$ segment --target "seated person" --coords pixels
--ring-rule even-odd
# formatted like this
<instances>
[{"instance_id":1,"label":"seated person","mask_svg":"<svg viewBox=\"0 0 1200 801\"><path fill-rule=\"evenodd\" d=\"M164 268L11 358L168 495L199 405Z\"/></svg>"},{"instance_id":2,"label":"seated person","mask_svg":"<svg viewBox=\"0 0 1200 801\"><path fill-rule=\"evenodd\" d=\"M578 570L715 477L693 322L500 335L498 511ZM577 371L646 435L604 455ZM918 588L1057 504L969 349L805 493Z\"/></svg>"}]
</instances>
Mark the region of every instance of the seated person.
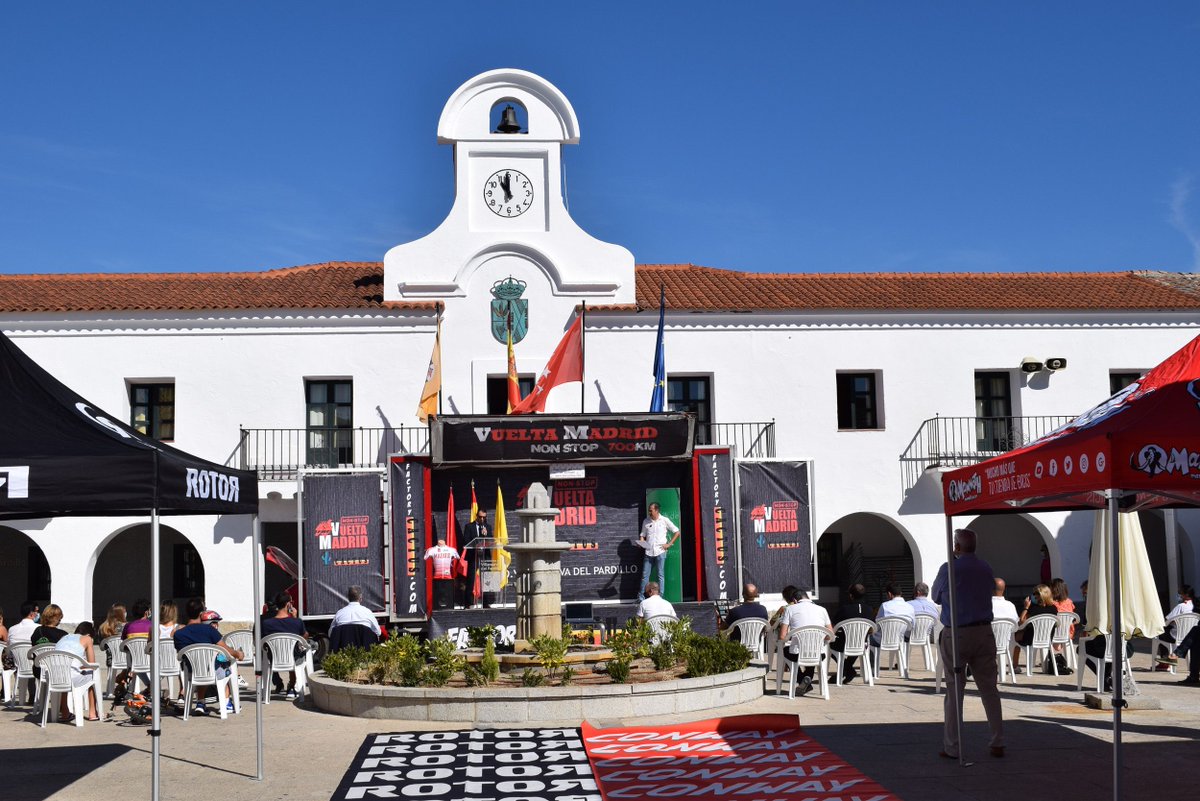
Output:
<instances>
[{"instance_id":1,"label":"seated person","mask_svg":"<svg viewBox=\"0 0 1200 801\"><path fill-rule=\"evenodd\" d=\"M17 623L13 624L9 630L8 636L10 643L31 642L32 632L39 626L41 608L37 603L30 601L23 604L20 609L20 618Z\"/></svg>"},{"instance_id":2,"label":"seated person","mask_svg":"<svg viewBox=\"0 0 1200 801\"><path fill-rule=\"evenodd\" d=\"M848 602L840 607L835 616L834 623L840 623L848 619L859 618L872 619L873 615L870 608L862 602L866 594L866 587L860 583L855 583L848 588ZM843 684L849 684L858 674L854 667L857 656L844 656L843 661ZM830 645L832 652L844 652L845 642L845 629L837 629L835 639Z\"/></svg>"},{"instance_id":3,"label":"seated person","mask_svg":"<svg viewBox=\"0 0 1200 801\"><path fill-rule=\"evenodd\" d=\"M213 610L205 610L203 599L193 598L187 602L186 609L187 624L175 631L173 637L177 650L196 644L209 644L218 646L224 653L217 658L216 673L217 678L224 678L232 673L232 661L243 659L245 654L239 649L230 647L224 641L217 627L221 619L220 615ZM204 701L205 693L200 687L195 687L196 696L194 714L207 715L208 711ZM232 711L234 707L231 697L225 701L227 710Z\"/></svg>"},{"instance_id":4,"label":"seated person","mask_svg":"<svg viewBox=\"0 0 1200 801\"><path fill-rule=\"evenodd\" d=\"M823 626L832 634L833 628L827 611L822 607L814 603L809 595L802 593L793 585L785 589L784 598L788 603L780 622L780 641L785 643L792 630L806 626L814 625ZM807 666L802 669L798 682L797 694L802 696L811 691L813 677L816 667ZM798 655L785 645L783 653L785 659L794 663L798 661Z\"/></svg>"},{"instance_id":5,"label":"seated person","mask_svg":"<svg viewBox=\"0 0 1200 801\"><path fill-rule=\"evenodd\" d=\"M31 632L30 643L34 646L49 644L55 644L67 635L67 631L57 628L63 617L63 611L58 605L51 603L42 611L40 624Z\"/></svg>"},{"instance_id":6,"label":"seated person","mask_svg":"<svg viewBox=\"0 0 1200 801\"><path fill-rule=\"evenodd\" d=\"M903 597L900 588L894 583L890 583L884 588L888 598L881 606L875 618L876 623L886 618L897 617L904 619L910 630L914 622L912 607ZM877 631L871 635L872 642L877 646L881 641L881 633ZM907 632L903 639L908 640Z\"/></svg>"},{"instance_id":7,"label":"seated person","mask_svg":"<svg viewBox=\"0 0 1200 801\"><path fill-rule=\"evenodd\" d=\"M1158 638L1161 642L1155 655L1155 659L1159 663L1156 669L1161 670L1169 670L1178 660L1171 652L1170 644L1176 643L1177 639L1174 620L1182 615L1192 613L1194 609L1194 589L1189 585L1182 585L1179 590L1178 599L1179 603L1165 616L1166 628Z\"/></svg>"},{"instance_id":8,"label":"seated person","mask_svg":"<svg viewBox=\"0 0 1200 801\"><path fill-rule=\"evenodd\" d=\"M138 598L130 609L127 622L122 626L120 636L122 641L148 639L152 626L150 600L143 598ZM125 697L126 687L130 672L126 670L118 674L115 679L114 702L120 702ZM136 677L148 688L150 684L150 677L148 673L141 673Z\"/></svg>"},{"instance_id":9,"label":"seated person","mask_svg":"<svg viewBox=\"0 0 1200 801\"><path fill-rule=\"evenodd\" d=\"M359 625L370 629L377 641L381 633L380 625L372 612L362 605L362 588L356 585L348 588L347 593L348 603L336 612L330 626L330 635L332 640L334 630L340 626L353 625Z\"/></svg>"},{"instance_id":10,"label":"seated person","mask_svg":"<svg viewBox=\"0 0 1200 801\"><path fill-rule=\"evenodd\" d=\"M1050 587L1045 584L1038 584L1032 596L1025 599L1024 609L1019 619L1019 624L1024 624L1031 618L1041 615L1058 615L1058 609L1054 606L1052 593ZM1015 670L1019 663L1020 646L1029 646L1033 644L1034 630L1032 626L1028 626L1016 633L1013 651L1013 665Z\"/></svg>"},{"instance_id":11,"label":"seated person","mask_svg":"<svg viewBox=\"0 0 1200 801\"><path fill-rule=\"evenodd\" d=\"M295 616L296 611L292 604L290 595L286 592L280 592L273 600L269 612L273 610L273 614L262 619L261 624L261 632L263 637L273 634L284 633L297 635L308 639L309 635L302 620ZM289 679L285 694L288 699L296 698L295 684L296 680L295 671L289 671ZM283 692L282 680L278 674L272 673L272 680L276 691ZM305 650L297 647L296 656L301 657Z\"/></svg>"},{"instance_id":12,"label":"seated person","mask_svg":"<svg viewBox=\"0 0 1200 801\"><path fill-rule=\"evenodd\" d=\"M94 628L91 622L83 622L78 625L73 633L63 636L55 646L55 650L74 654L89 663L96 664L94 645ZM75 687L88 687L89 707L90 713L86 720L99 721L99 706L93 681L93 671L74 667L72 681ZM60 696L60 708L59 715L60 721L69 722L73 719L68 710L68 694L63 692ZM77 714L83 711L77 709Z\"/></svg>"},{"instance_id":13,"label":"seated person","mask_svg":"<svg viewBox=\"0 0 1200 801\"><path fill-rule=\"evenodd\" d=\"M1021 620L1014 604L1005 597L1006 589L1006 581L1001 578L995 578L992 602L992 608L993 620L1010 620L1016 625Z\"/></svg>"},{"instance_id":14,"label":"seated person","mask_svg":"<svg viewBox=\"0 0 1200 801\"><path fill-rule=\"evenodd\" d=\"M940 615L940 607L928 598L929 590L929 585L924 582L918 582L914 588L914 598L908 602L913 614L914 620L916 615L921 614L927 615L933 617L935 621L939 619Z\"/></svg>"},{"instance_id":15,"label":"seated person","mask_svg":"<svg viewBox=\"0 0 1200 801\"><path fill-rule=\"evenodd\" d=\"M647 582L645 589L645 597L639 604L636 614L637 618L646 619L661 615L677 617L672 604L661 596L659 584L655 582Z\"/></svg>"},{"instance_id":16,"label":"seated person","mask_svg":"<svg viewBox=\"0 0 1200 801\"><path fill-rule=\"evenodd\" d=\"M742 589L742 603L730 610L724 619L718 618L718 629L724 631L740 620L749 619L768 620L768 613L766 609L758 600L757 586L752 583L745 583ZM729 634L732 641L740 641L740 630L736 629Z\"/></svg>"}]
</instances>

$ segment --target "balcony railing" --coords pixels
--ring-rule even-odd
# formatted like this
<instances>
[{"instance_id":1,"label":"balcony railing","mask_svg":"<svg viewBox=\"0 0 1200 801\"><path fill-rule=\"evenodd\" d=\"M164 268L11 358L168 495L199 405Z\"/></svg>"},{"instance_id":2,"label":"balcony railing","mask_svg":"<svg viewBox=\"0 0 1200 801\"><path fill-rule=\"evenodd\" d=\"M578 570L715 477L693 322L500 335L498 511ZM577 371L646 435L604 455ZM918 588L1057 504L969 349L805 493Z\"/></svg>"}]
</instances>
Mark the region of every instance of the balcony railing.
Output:
<instances>
[{"instance_id":1,"label":"balcony railing","mask_svg":"<svg viewBox=\"0 0 1200 801\"><path fill-rule=\"evenodd\" d=\"M255 470L262 480L292 480L302 468L340 467L363 468L383 466L388 456L394 453L425 454L429 452L428 429L424 427L385 428L241 429L240 444L226 463L247 470ZM706 423L697 425L696 444L729 445L737 458L773 458L775 454L775 425L774 421L759 423Z\"/></svg>"},{"instance_id":2,"label":"balcony railing","mask_svg":"<svg viewBox=\"0 0 1200 801\"><path fill-rule=\"evenodd\" d=\"M900 458L902 473L902 489L905 494L912 488L925 470L932 467L959 467L974 464L1028 444L1072 420L1075 416L1026 416L1022 417L936 417L924 421Z\"/></svg>"}]
</instances>

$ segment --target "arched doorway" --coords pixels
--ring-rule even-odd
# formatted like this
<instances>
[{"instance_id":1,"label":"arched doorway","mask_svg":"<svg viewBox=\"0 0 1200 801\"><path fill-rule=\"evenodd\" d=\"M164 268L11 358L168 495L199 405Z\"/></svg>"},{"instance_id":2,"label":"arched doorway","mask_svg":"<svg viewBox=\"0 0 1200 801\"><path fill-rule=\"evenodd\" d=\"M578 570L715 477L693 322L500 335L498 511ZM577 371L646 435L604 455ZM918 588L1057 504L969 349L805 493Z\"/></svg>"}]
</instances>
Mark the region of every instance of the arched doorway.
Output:
<instances>
[{"instance_id":1,"label":"arched doorway","mask_svg":"<svg viewBox=\"0 0 1200 801\"><path fill-rule=\"evenodd\" d=\"M1029 516L1014 513L981 516L966 526L977 534L977 555L991 565L995 577L1004 579L1007 585L1007 595L1010 600L1019 599L1029 595L1041 580L1043 556L1042 547L1046 546L1052 565L1056 566L1052 572L1052 577L1061 575L1062 568L1058 556L1057 545L1044 526Z\"/></svg>"},{"instance_id":2,"label":"arched doorway","mask_svg":"<svg viewBox=\"0 0 1200 801\"><path fill-rule=\"evenodd\" d=\"M92 606L94 619L103 620L112 604L117 602L130 606L137 598L151 598L150 524L139 524L115 533L102 545L95 558L92 573ZM185 536L173 528L160 525L160 597L163 601L174 600L182 609L187 599L196 596L203 597L205 591L204 564L197 550Z\"/></svg>"},{"instance_id":3,"label":"arched doorway","mask_svg":"<svg viewBox=\"0 0 1200 801\"><path fill-rule=\"evenodd\" d=\"M863 583L867 589L866 603L877 608L886 598L884 589L888 583L897 583L907 599L911 598L921 567L919 554L914 547L911 535L898 523L884 515L862 512L844 516L828 527L817 542L818 579L821 601L826 604L841 604L851 583Z\"/></svg>"},{"instance_id":4,"label":"arched doorway","mask_svg":"<svg viewBox=\"0 0 1200 801\"><path fill-rule=\"evenodd\" d=\"M34 601L43 607L51 601L51 575L48 562L41 548L32 539L22 532L10 527L0 526L0 607L4 612L6 626L10 626L18 620L20 606L27 601Z\"/></svg>"}]
</instances>

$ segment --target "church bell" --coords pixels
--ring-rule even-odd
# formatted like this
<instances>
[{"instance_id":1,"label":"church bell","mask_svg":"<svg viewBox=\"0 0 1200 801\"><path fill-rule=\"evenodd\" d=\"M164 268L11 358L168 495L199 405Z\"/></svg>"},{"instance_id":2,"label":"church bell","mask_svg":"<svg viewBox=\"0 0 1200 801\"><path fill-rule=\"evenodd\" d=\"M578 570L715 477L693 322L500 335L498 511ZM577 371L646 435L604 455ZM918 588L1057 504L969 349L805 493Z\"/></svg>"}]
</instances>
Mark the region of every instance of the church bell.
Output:
<instances>
[{"instance_id":1,"label":"church bell","mask_svg":"<svg viewBox=\"0 0 1200 801\"><path fill-rule=\"evenodd\" d=\"M518 123L514 107L510 104L505 107L502 113L502 117L495 132L505 134L519 133L522 126Z\"/></svg>"}]
</instances>

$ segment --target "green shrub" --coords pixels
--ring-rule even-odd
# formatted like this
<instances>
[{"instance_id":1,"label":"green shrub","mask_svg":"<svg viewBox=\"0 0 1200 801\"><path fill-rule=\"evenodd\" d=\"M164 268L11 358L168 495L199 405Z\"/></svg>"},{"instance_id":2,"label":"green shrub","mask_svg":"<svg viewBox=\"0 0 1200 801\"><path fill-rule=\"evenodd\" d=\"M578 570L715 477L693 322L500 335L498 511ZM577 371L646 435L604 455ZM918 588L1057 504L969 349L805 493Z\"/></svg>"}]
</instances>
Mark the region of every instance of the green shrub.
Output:
<instances>
[{"instance_id":1,"label":"green shrub","mask_svg":"<svg viewBox=\"0 0 1200 801\"><path fill-rule=\"evenodd\" d=\"M466 663L463 668L463 677L465 682L468 687L482 687L487 686L488 682L486 675L479 665L471 663Z\"/></svg>"},{"instance_id":2,"label":"green shrub","mask_svg":"<svg viewBox=\"0 0 1200 801\"><path fill-rule=\"evenodd\" d=\"M694 636L691 640L686 661L687 673L690 677L699 677L737 671L747 667L750 660L750 653L741 643L729 641L719 637Z\"/></svg>"},{"instance_id":3,"label":"green shrub","mask_svg":"<svg viewBox=\"0 0 1200 801\"><path fill-rule=\"evenodd\" d=\"M607 671L612 682L617 684L626 683L629 678L631 661L627 658L623 657L617 658L615 657L607 663Z\"/></svg>"},{"instance_id":4,"label":"green shrub","mask_svg":"<svg viewBox=\"0 0 1200 801\"><path fill-rule=\"evenodd\" d=\"M426 642L422 654L429 659L429 664L424 666L419 675L419 683L425 686L436 687L445 686L456 672L465 664L465 660L457 654L454 644L446 638L439 638Z\"/></svg>"},{"instance_id":5,"label":"green shrub","mask_svg":"<svg viewBox=\"0 0 1200 801\"><path fill-rule=\"evenodd\" d=\"M492 643L494 647L495 635L495 628L492 626L467 627L468 641L468 647L473 648L485 648L487 643Z\"/></svg>"},{"instance_id":6,"label":"green shrub","mask_svg":"<svg viewBox=\"0 0 1200 801\"><path fill-rule=\"evenodd\" d=\"M548 635L541 635L530 640L530 644L534 651L535 657L539 665L545 670L549 677L554 677L563 665L570 644L568 640L555 638Z\"/></svg>"},{"instance_id":7,"label":"green shrub","mask_svg":"<svg viewBox=\"0 0 1200 801\"><path fill-rule=\"evenodd\" d=\"M572 684L575 675L575 671L570 665L563 667L560 677L560 682L561 686L568 686Z\"/></svg>"},{"instance_id":8,"label":"green shrub","mask_svg":"<svg viewBox=\"0 0 1200 801\"><path fill-rule=\"evenodd\" d=\"M498 680L499 676L499 662L496 657L494 639L489 639L484 646L484 654L480 664L480 667L487 682L494 682Z\"/></svg>"},{"instance_id":9,"label":"green shrub","mask_svg":"<svg viewBox=\"0 0 1200 801\"><path fill-rule=\"evenodd\" d=\"M649 626L642 619L634 618L628 621L623 629L612 634L606 644L613 652L615 656L622 658L628 663L637 658L642 658L649 655L652 632Z\"/></svg>"},{"instance_id":10,"label":"green shrub","mask_svg":"<svg viewBox=\"0 0 1200 801\"><path fill-rule=\"evenodd\" d=\"M339 681L347 681L353 677L355 673L367 664L369 656L368 650L358 646L352 646L327 655L323 663L323 669L329 678Z\"/></svg>"},{"instance_id":11,"label":"green shrub","mask_svg":"<svg viewBox=\"0 0 1200 801\"><path fill-rule=\"evenodd\" d=\"M662 671L671 668L676 664L676 655L670 640L665 638L650 648L650 657L654 665L656 670Z\"/></svg>"},{"instance_id":12,"label":"green shrub","mask_svg":"<svg viewBox=\"0 0 1200 801\"><path fill-rule=\"evenodd\" d=\"M545 677L541 672L528 668L523 673L521 677L521 683L523 687L538 687L544 685Z\"/></svg>"},{"instance_id":13,"label":"green shrub","mask_svg":"<svg viewBox=\"0 0 1200 801\"><path fill-rule=\"evenodd\" d=\"M409 634L399 637L395 637L374 646L370 649L367 667L367 677L370 682L381 684L389 683L409 687L419 685L424 661L422 649L416 638Z\"/></svg>"}]
</instances>

